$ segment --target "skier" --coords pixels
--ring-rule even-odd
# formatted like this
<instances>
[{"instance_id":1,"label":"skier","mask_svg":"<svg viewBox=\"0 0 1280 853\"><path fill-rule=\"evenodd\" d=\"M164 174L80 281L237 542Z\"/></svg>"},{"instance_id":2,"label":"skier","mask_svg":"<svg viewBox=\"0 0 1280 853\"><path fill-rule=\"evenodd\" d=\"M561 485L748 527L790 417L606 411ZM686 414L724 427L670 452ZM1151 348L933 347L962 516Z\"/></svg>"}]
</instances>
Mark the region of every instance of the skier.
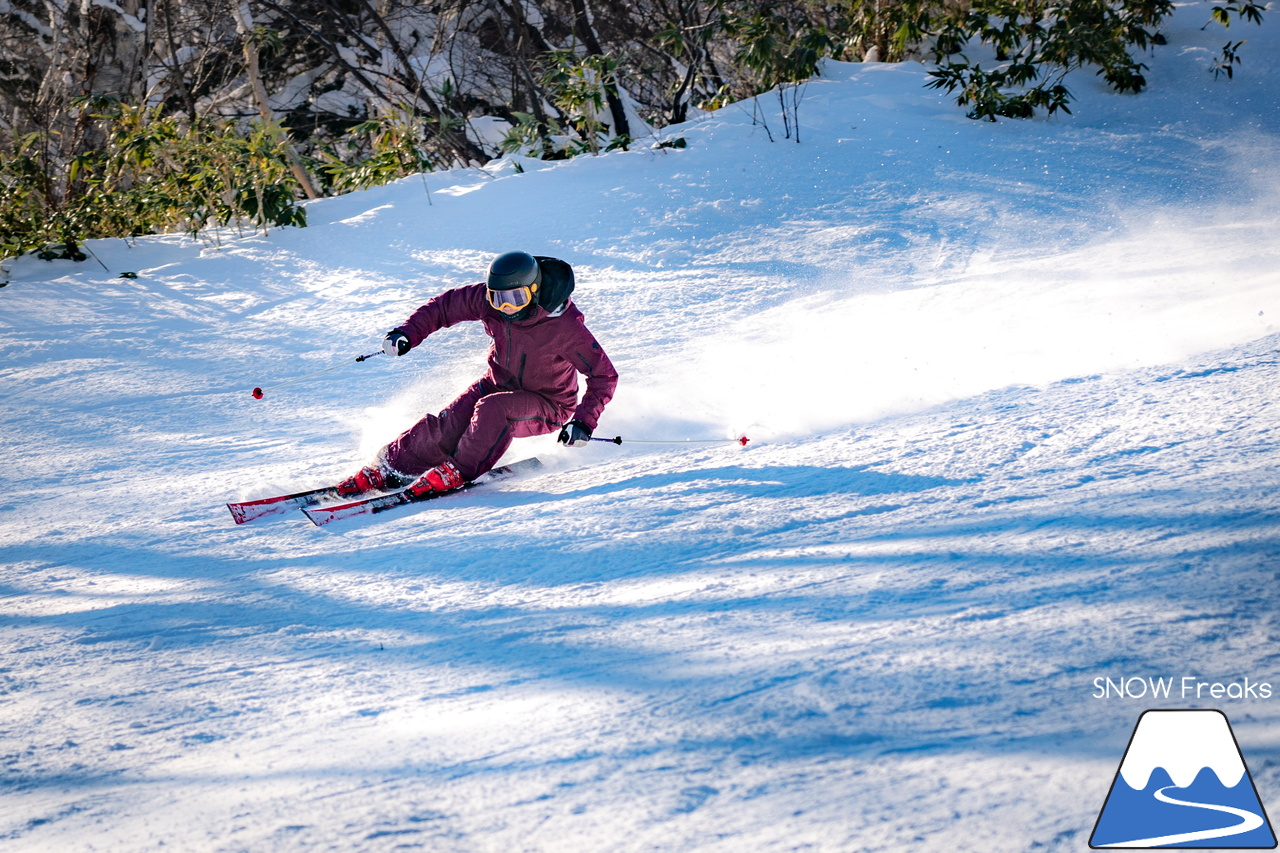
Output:
<instances>
[{"instance_id":1,"label":"skier","mask_svg":"<svg viewBox=\"0 0 1280 853\"><path fill-rule=\"evenodd\" d=\"M572 268L563 261L515 251L499 255L490 265L486 282L449 290L430 300L384 337L383 352L400 357L436 331L464 321L480 321L491 338L487 373L438 414L425 416L379 452L375 462L336 486L340 496L354 496L373 491L406 488L416 497L455 490L493 468L514 439L560 431L558 441L572 448L589 440L604 407L613 396L618 377L612 363L585 324L584 316L570 299L574 284ZM578 401L578 372L586 376L586 394Z\"/></svg>"}]
</instances>

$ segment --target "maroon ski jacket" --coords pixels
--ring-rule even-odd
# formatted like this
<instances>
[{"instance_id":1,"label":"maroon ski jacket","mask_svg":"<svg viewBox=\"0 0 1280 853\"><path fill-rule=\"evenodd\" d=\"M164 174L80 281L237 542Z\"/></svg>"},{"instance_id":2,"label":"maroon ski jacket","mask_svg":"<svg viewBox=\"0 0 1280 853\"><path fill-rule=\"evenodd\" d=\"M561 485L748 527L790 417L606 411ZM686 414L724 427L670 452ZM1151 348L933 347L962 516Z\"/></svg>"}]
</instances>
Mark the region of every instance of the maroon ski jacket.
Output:
<instances>
[{"instance_id":1,"label":"maroon ski jacket","mask_svg":"<svg viewBox=\"0 0 1280 853\"><path fill-rule=\"evenodd\" d=\"M398 329L406 335L412 348L435 331L466 321L480 321L493 342L488 355L488 372L483 380L495 391L527 390L547 398L565 414L565 421L576 419L594 431L604 407L614 394L618 376L613 364L585 324L584 314L571 303L560 315L553 317L539 305L531 317L515 321L488 305L485 284L479 283L446 291L417 309ZM586 375L586 392L579 403L577 373Z\"/></svg>"}]
</instances>

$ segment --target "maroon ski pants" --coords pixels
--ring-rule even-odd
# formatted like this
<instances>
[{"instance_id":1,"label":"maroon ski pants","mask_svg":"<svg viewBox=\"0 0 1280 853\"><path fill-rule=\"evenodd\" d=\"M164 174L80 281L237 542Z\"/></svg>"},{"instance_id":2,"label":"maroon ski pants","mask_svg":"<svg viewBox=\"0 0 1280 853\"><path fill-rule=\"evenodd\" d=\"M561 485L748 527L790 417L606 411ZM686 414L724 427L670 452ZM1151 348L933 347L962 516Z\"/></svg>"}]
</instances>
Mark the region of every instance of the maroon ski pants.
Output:
<instances>
[{"instance_id":1,"label":"maroon ski pants","mask_svg":"<svg viewBox=\"0 0 1280 853\"><path fill-rule=\"evenodd\" d=\"M438 414L426 416L384 448L381 455L386 464L400 473L415 477L446 461L453 461L464 478L470 481L493 468L515 438L542 435L555 431L572 416L539 394L527 391L494 391L483 379L471 386Z\"/></svg>"}]
</instances>

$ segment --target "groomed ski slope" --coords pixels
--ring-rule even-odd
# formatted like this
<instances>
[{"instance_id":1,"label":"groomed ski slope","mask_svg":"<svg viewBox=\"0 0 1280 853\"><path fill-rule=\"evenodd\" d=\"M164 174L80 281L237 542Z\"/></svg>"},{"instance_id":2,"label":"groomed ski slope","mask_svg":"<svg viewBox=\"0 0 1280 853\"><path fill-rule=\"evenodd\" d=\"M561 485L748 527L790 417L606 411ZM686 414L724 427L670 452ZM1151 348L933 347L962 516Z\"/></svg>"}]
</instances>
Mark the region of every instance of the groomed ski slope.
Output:
<instances>
[{"instance_id":1,"label":"groomed ski slope","mask_svg":"<svg viewBox=\"0 0 1280 853\"><path fill-rule=\"evenodd\" d=\"M804 91L800 144L783 139L774 97L759 99L775 141L737 104L609 156L440 173L309 205L310 228L196 241L178 236L92 243L98 263L17 261L0 303L0 846L7 851L582 850L1083 851L1138 715L1148 707L1218 707L1227 713L1264 805L1280 813L1280 507L1280 326L1280 44L1275 21L1228 34L1249 40L1234 82L1215 81L1207 68L1224 38L1201 3L1180 10L1139 97L1106 94L1091 77L1074 77L1075 115L1000 124L971 122L912 65L832 65ZM624 378L597 434L635 439L752 437L751 443L558 447L549 438L517 441L510 457L541 456L545 472L411 510L317 530L301 516L236 527L222 504L332 482L481 372L487 340L477 326L446 330L403 359L378 358L282 388L272 387L378 348L381 335L437 290L478 280L492 255L514 248L566 258L579 270L578 303ZM1272 698L1095 698L1095 678L1186 677L1205 682L1270 682Z\"/></svg>"}]
</instances>

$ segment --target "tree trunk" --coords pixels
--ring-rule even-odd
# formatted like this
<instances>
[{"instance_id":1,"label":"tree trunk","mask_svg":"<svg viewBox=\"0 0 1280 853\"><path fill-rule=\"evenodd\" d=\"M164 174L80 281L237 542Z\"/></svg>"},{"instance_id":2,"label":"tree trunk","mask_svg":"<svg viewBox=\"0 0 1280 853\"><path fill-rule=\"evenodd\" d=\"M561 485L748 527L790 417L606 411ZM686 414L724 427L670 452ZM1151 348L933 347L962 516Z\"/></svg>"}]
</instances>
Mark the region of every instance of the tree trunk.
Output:
<instances>
[{"instance_id":1,"label":"tree trunk","mask_svg":"<svg viewBox=\"0 0 1280 853\"><path fill-rule=\"evenodd\" d=\"M414 74L412 63L404 48L382 14L366 0L364 6L374 23L382 33L400 66L406 88L416 92L416 97L426 105L430 114L437 120L441 139L464 164L470 162L485 163L490 159L486 153L466 136L465 131L459 133L448 129L445 120L448 105L438 105L424 86L421 77Z\"/></svg>"},{"instance_id":2,"label":"tree trunk","mask_svg":"<svg viewBox=\"0 0 1280 853\"><path fill-rule=\"evenodd\" d=\"M586 0L572 0L575 33L591 56L603 56L604 54L591 22L590 15L586 5ZM605 95L611 115L615 136L631 139L631 133L624 106L618 91L616 77L611 76L609 79L602 81Z\"/></svg>"},{"instance_id":3,"label":"tree trunk","mask_svg":"<svg viewBox=\"0 0 1280 853\"><path fill-rule=\"evenodd\" d=\"M235 8L235 17L237 29L245 40L244 51L246 69L259 113L265 122L275 122L275 115L269 104L267 91L261 77L258 50L253 37L252 15L248 3L244 2ZM291 170L309 199L316 199L320 196L291 142L287 138L283 140L287 159Z\"/></svg>"}]
</instances>

